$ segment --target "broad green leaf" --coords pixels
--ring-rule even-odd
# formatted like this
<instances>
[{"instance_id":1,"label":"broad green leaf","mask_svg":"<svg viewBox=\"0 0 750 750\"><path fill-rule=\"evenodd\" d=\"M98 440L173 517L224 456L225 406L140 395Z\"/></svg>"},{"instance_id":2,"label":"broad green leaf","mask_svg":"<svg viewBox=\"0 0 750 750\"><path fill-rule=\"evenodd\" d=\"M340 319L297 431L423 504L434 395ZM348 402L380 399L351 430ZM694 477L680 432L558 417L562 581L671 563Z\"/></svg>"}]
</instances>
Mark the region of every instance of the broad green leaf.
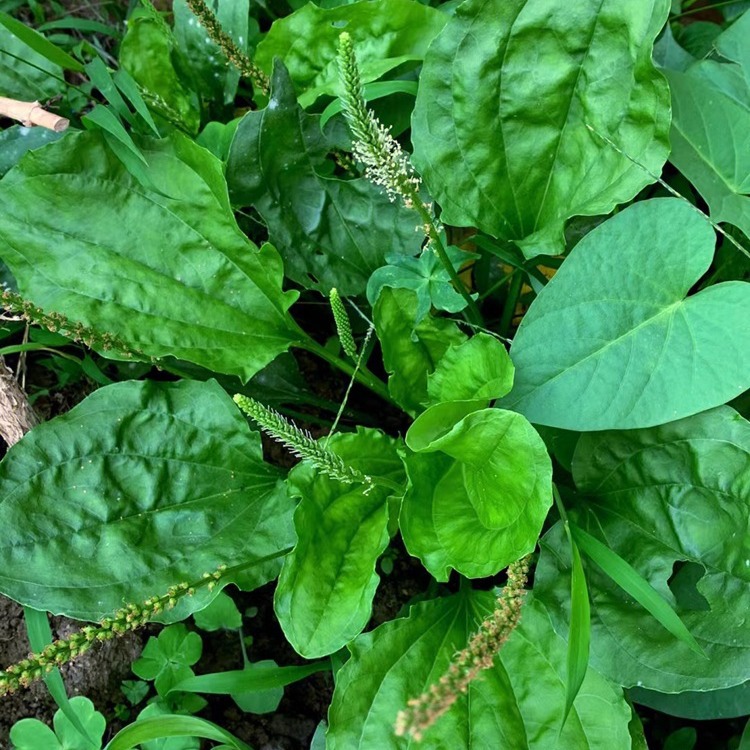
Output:
<instances>
[{"instance_id":1,"label":"broad green leaf","mask_svg":"<svg viewBox=\"0 0 750 750\"><path fill-rule=\"evenodd\" d=\"M293 469L288 478L290 494L302 497L294 518L298 539L297 545L284 562L274 599L275 612L286 637L298 653L308 659L327 655L337 651L361 632L371 617L372 601L380 579L375 570L376 562L387 546L389 513L387 500L395 491L377 484L367 492L365 486L344 484L322 474L308 463L302 463ZM403 465L396 451L398 443L381 432L361 429L357 433L335 435L328 444L328 448L343 458L346 464L373 478L383 477L398 485L405 485Z\"/></svg>"},{"instance_id":2,"label":"broad green leaf","mask_svg":"<svg viewBox=\"0 0 750 750\"><path fill-rule=\"evenodd\" d=\"M167 627L159 633L158 637L150 637L140 657L132 663L132 672L141 679L154 681L157 692L164 696L176 684L181 681L186 671L192 676L192 671L188 668L198 662L202 653L202 639L197 633L188 631L184 624L178 623Z\"/></svg>"},{"instance_id":3,"label":"broad green leaf","mask_svg":"<svg viewBox=\"0 0 750 750\"><path fill-rule=\"evenodd\" d=\"M84 72L84 65L47 39L43 35L4 12L0 12L0 24L15 37L21 41L26 46L32 49L35 53L54 65L77 72ZM7 95L4 91L2 95Z\"/></svg>"},{"instance_id":4,"label":"broad green leaf","mask_svg":"<svg viewBox=\"0 0 750 750\"><path fill-rule=\"evenodd\" d=\"M368 279L375 269L385 264L385 256L390 252L413 254L420 249L420 237L416 231L417 216L397 203L391 203L384 192L365 178L343 180L325 176L326 157L331 147L320 130L317 116L307 115L297 103L288 74L282 65L277 65L273 74L271 99L265 109L248 113L239 124L230 152L227 167L227 177L233 202L242 205L254 205L269 227L270 240L284 256L286 274L301 284L327 292L335 286L341 294L354 295L363 293Z\"/></svg>"},{"instance_id":5,"label":"broad green leaf","mask_svg":"<svg viewBox=\"0 0 750 750\"><path fill-rule=\"evenodd\" d=\"M587 567L592 617L591 659L596 668L625 686L641 686L663 692L706 691L723 689L746 682L750 663L750 552L746 531L750 515L750 424L729 407L722 407L655 428L582 435L572 464L575 480L585 499L568 511L573 521L624 559L669 603L709 658L699 658L595 566ZM535 575L535 593L548 605L558 633L567 631L570 558L561 528L555 527L542 539L542 556ZM692 563L702 574L687 593L676 586L681 564Z\"/></svg>"},{"instance_id":6,"label":"broad green leaf","mask_svg":"<svg viewBox=\"0 0 750 750\"><path fill-rule=\"evenodd\" d=\"M77 696L70 699L70 706L76 717L92 740L87 742L60 709L53 716L54 731L37 719L24 719L14 724L10 731L10 737L14 750L99 750L102 746L102 740L106 727L105 717L96 710L93 703L87 697Z\"/></svg>"},{"instance_id":7,"label":"broad green leaf","mask_svg":"<svg viewBox=\"0 0 750 750\"><path fill-rule=\"evenodd\" d=\"M14 125L0 132L0 178L21 160L27 151L38 148L64 137L65 133L60 133L41 127L25 127L21 125Z\"/></svg>"},{"instance_id":8,"label":"broad green leaf","mask_svg":"<svg viewBox=\"0 0 750 750\"><path fill-rule=\"evenodd\" d=\"M145 12L136 10L128 22L128 30L120 46L119 61L122 67L143 88L160 99L164 106L153 111L160 114L160 121L180 125L192 134L197 133L200 123L200 112L197 94L186 85L175 63L179 58L179 51L173 34L164 22Z\"/></svg>"},{"instance_id":9,"label":"broad green leaf","mask_svg":"<svg viewBox=\"0 0 750 750\"><path fill-rule=\"evenodd\" d=\"M562 733L560 723L565 700L565 644L553 631L547 614L541 606L530 598L525 604L520 624L500 651L493 669L484 671L471 684L467 697L462 695L424 736L424 746L433 750L491 748L499 750L630 750L628 726L630 711L619 690L590 669ZM407 739L394 736L393 725L398 711L405 708L408 700L421 694L444 673L457 648L462 648L494 603L491 592L467 592L414 605L407 616L384 624L372 632L361 635L351 645L352 656L339 673L329 716L327 750L395 750L417 746Z\"/></svg>"},{"instance_id":10,"label":"broad green leaf","mask_svg":"<svg viewBox=\"0 0 750 750\"><path fill-rule=\"evenodd\" d=\"M371 275L367 284L367 296L371 306L375 303L383 287L411 289L416 292L418 301L416 323L420 322L429 314L431 307L448 312L458 312L464 309L467 303L453 286L448 272L434 252L428 247L417 257L397 252L388 253L385 258L389 265L379 268ZM449 247L446 253L456 269L473 256L455 247Z\"/></svg>"},{"instance_id":11,"label":"broad green leaf","mask_svg":"<svg viewBox=\"0 0 750 750\"><path fill-rule=\"evenodd\" d=\"M200 737L224 743L234 750L250 750L249 746L244 743L222 728L204 719L194 716L171 715L167 714L140 719L119 731L103 750L131 750L141 744L151 740L170 737Z\"/></svg>"},{"instance_id":12,"label":"broad green leaf","mask_svg":"<svg viewBox=\"0 0 750 750\"><path fill-rule=\"evenodd\" d=\"M25 101L47 100L65 91L65 85L62 68L48 60L15 36L4 26L0 25L0 95Z\"/></svg>"},{"instance_id":13,"label":"broad green leaf","mask_svg":"<svg viewBox=\"0 0 750 750\"><path fill-rule=\"evenodd\" d=\"M431 412L444 406L430 408L415 421L406 436L407 446L420 452L406 456L409 485L403 504L400 521L403 538L409 552L419 558L435 578L446 581L452 568L469 577L483 577L492 575L534 549L544 520L552 501L551 481L552 465L542 440L522 415L497 409L484 409L465 416L457 424L432 422Z\"/></svg>"},{"instance_id":14,"label":"broad green leaf","mask_svg":"<svg viewBox=\"0 0 750 750\"><path fill-rule=\"evenodd\" d=\"M713 259L715 235L708 221L686 202L671 197L636 203L604 222L579 242L530 307L519 328L510 351L516 370L514 389L501 405L521 412L534 423L578 431L645 427L675 420L721 404L750 388L750 283L726 281L685 297L708 269Z\"/></svg>"},{"instance_id":15,"label":"broad green leaf","mask_svg":"<svg viewBox=\"0 0 750 750\"><path fill-rule=\"evenodd\" d=\"M750 715L750 681L722 690L705 692L699 691L687 691L675 694L668 694L637 687L628 690L628 697L636 703L647 706L668 715L697 720L731 719Z\"/></svg>"},{"instance_id":16,"label":"broad green leaf","mask_svg":"<svg viewBox=\"0 0 750 750\"><path fill-rule=\"evenodd\" d=\"M402 289L392 289L385 287L381 292L373 310L376 331L382 347L384 364L389 374L388 388L395 401L411 415L420 412L428 401L428 375L434 371L437 363L451 345L459 345L468 338L459 330L455 322L448 319L429 316L419 323L415 324L417 313L417 296L413 291Z\"/></svg>"},{"instance_id":17,"label":"broad green leaf","mask_svg":"<svg viewBox=\"0 0 750 750\"><path fill-rule=\"evenodd\" d=\"M140 602L151 596L162 594L177 581L192 582L221 565L249 564L236 580L243 588L252 588L276 576L279 560L268 560L292 544L291 505L276 469L262 462L260 441L223 390L214 382L157 383L131 381L101 388L69 412L35 428L10 450L0 465L0 523L6 530L0 543L0 591L23 604L80 619L95 620L112 613L126 602ZM207 604L198 594L184 599L185 616Z\"/></svg>"},{"instance_id":18,"label":"broad green leaf","mask_svg":"<svg viewBox=\"0 0 750 750\"><path fill-rule=\"evenodd\" d=\"M673 145L669 159L693 184L709 205L712 219L717 222L729 222L739 228L750 238L750 55L747 51L746 39L750 31L750 14L746 13L714 42L717 50L731 62L701 61L684 72L667 71L672 96L673 118L670 139Z\"/></svg>"},{"instance_id":19,"label":"broad green leaf","mask_svg":"<svg viewBox=\"0 0 750 750\"><path fill-rule=\"evenodd\" d=\"M528 258L543 253L555 255L563 250L563 225L571 216L607 214L619 203L628 201L653 179L631 157L658 174L668 154L669 89L651 61L653 41L667 19L669 0L624 3L617 0L577 0L573 6L565 0L470 0L460 5L425 57L413 120L414 161L431 195L440 203L446 224L476 227L494 236L517 242ZM626 155L603 145L587 126L611 138Z\"/></svg>"},{"instance_id":20,"label":"broad green leaf","mask_svg":"<svg viewBox=\"0 0 750 750\"><path fill-rule=\"evenodd\" d=\"M174 35L183 56L187 62L196 89L208 106L231 104L234 99L240 78L239 71L228 62L221 49L210 38L198 19L192 13L184 0L177 0L173 3L174 25ZM247 52L249 27L249 0L220 0L211 6L222 29L231 36L240 50Z\"/></svg>"},{"instance_id":21,"label":"broad green leaf","mask_svg":"<svg viewBox=\"0 0 750 750\"><path fill-rule=\"evenodd\" d=\"M300 106L307 107L323 94L333 95L339 92L337 57L339 36L345 29L352 38L357 53L362 79L365 83L376 80L389 71L407 62L422 60L430 43L448 20L445 14L413 0L365 0L326 10L309 3L285 18L276 20L256 50L255 62L270 75L274 58L280 58L288 69L298 91ZM315 46L315 54L310 54L311 45Z\"/></svg>"},{"instance_id":22,"label":"broad green leaf","mask_svg":"<svg viewBox=\"0 0 750 750\"><path fill-rule=\"evenodd\" d=\"M677 638L681 640L696 653L705 658L705 654L672 608L646 580L626 561L595 538L576 526L572 526L573 537L589 559L593 560L614 582L643 607L664 627Z\"/></svg>"},{"instance_id":23,"label":"broad green leaf","mask_svg":"<svg viewBox=\"0 0 750 750\"><path fill-rule=\"evenodd\" d=\"M41 307L116 336L147 357L176 357L247 380L302 335L286 311L297 295L280 291L283 274L280 258L270 245L258 250L238 229L229 205L221 162L179 133L160 141L139 138L136 142L148 162L147 174L159 192L145 190L110 152L99 133L78 133L30 154L0 182L0 255L17 279L20 292Z\"/></svg>"},{"instance_id":24,"label":"broad green leaf","mask_svg":"<svg viewBox=\"0 0 750 750\"><path fill-rule=\"evenodd\" d=\"M512 362L503 344L491 335L480 333L458 346L451 346L437 364L434 372L428 375L428 395L432 403L440 403L454 401L476 401L483 402L480 407L508 393L513 385L514 370Z\"/></svg>"}]
</instances>

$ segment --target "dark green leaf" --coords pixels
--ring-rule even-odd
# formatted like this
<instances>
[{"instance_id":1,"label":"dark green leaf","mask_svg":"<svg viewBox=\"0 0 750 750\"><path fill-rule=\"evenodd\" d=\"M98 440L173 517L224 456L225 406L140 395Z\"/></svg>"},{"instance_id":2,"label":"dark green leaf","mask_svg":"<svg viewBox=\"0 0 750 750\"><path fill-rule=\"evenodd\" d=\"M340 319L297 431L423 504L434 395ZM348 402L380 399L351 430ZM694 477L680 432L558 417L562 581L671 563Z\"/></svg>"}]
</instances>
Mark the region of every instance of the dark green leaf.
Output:
<instances>
[{"instance_id":1,"label":"dark green leaf","mask_svg":"<svg viewBox=\"0 0 750 750\"><path fill-rule=\"evenodd\" d=\"M240 123L230 151L227 167L227 177L233 202L242 205L254 205L269 227L270 240L284 256L286 273L301 284L327 292L335 286L341 294L354 295L363 293L370 274L385 263L385 256L390 252L413 254L419 250L421 240L415 229L418 219L414 213L389 200L385 193L366 179L342 180L324 176L324 167L330 147L320 129L317 116L307 115L297 103L289 77L283 66L277 64L272 81L272 96L265 110L248 113Z\"/></svg>"},{"instance_id":2,"label":"dark green leaf","mask_svg":"<svg viewBox=\"0 0 750 750\"><path fill-rule=\"evenodd\" d=\"M746 682L750 663L750 557L745 530L750 518L750 497L747 468L750 464L750 424L730 408L722 407L655 428L582 435L572 464L575 480L586 499L568 511L575 523L619 555L669 603L709 658L698 658L688 646L678 640L596 566L587 567L592 615L591 660L595 667L625 686L641 686L664 692L720 690ZM542 539L542 555L535 573L535 592L548 605L557 630L567 632L570 559L563 531L558 525ZM691 596L673 594L677 571L687 561L704 571Z\"/></svg>"},{"instance_id":3,"label":"dark green leaf","mask_svg":"<svg viewBox=\"0 0 750 750\"><path fill-rule=\"evenodd\" d=\"M48 40L40 33L5 13L0 11L0 23L12 34L30 48L54 65L77 72L84 72L84 66L77 60Z\"/></svg>"},{"instance_id":4,"label":"dark green leaf","mask_svg":"<svg viewBox=\"0 0 750 750\"><path fill-rule=\"evenodd\" d=\"M619 203L627 201L654 178L614 149L605 147L587 126L610 137L630 157L658 174L668 154L667 138L670 118L668 86L651 61L653 41L667 19L669 0L652 0L634 5L613 0L586 0L577 4L574 13L566 0L470 0L462 4L430 48L422 71L413 122L414 161L430 192L443 208L442 219L449 224L474 227L519 244L527 257L562 252L564 222L572 216L608 213Z\"/></svg>"},{"instance_id":5,"label":"dark green leaf","mask_svg":"<svg viewBox=\"0 0 750 750\"><path fill-rule=\"evenodd\" d=\"M39 148L53 141L60 140L66 133L58 133L49 129L40 127L26 127L19 125L14 125L0 132L0 177L17 164L27 151Z\"/></svg>"},{"instance_id":6,"label":"dark green leaf","mask_svg":"<svg viewBox=\"0 0 750 750\"><path fill-rule=\"evenodd\" d=\"M501 404L524 414L531 422L577 431L638 428L668 422L721 404L750 388L750 283L730 282L714 285L686 298L687 293L708 269L714 254L715 235L709 222L687 203L672 197L636 203L592 230L570 253L553 279L542 290L523 319L510 350L516 370L514 390Z\"/></svg>"},{"instance_id":7,"label":"dark green leaf","mask_svg":"<svg viewBox=\"0 0 750 750\"><path fill-rule=\"evenodd\" d=\"M45 100L62 93L65 89L62 68L48 60L11 33L8 29L0 24L0 95L27 101Z\"/></svg>"},{"instance_id":8,"label":"dark green leaf","mask_svg":"<svg viewBox=\"0 0 750 750\"><path fill-rule=\"evenodd\" d=\"M183 383L126 382L99 389L68 413L37 427L14 446L0 465L0 522L7 530L0 542L0 591L33 607L92 621L110 614L125 602L138 603L180 581L193 582L222 563L232 566L246 561L249 568L236 579L247 589L275 577L280 563L267 557L280 554L292 542L291 507L277 470L262 462L260 442L225 392L214 383ZM198 594L184 599L183 617L207 604Z\"/></svg>"}]
</instances>

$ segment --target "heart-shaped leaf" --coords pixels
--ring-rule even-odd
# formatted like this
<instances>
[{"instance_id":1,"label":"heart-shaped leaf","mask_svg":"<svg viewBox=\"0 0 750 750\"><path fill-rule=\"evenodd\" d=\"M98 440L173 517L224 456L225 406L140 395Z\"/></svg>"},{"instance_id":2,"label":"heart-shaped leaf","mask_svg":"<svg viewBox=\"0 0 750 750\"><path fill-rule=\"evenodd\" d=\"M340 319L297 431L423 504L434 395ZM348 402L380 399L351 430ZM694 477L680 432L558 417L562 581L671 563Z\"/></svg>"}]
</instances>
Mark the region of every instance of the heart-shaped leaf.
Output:
<instances>
[{"instance_id":1,"label":"heart-shaped leaf","mask_svg":"<svg viewBox=\"0 0 750 750\"><path fill-rule=\"evenodd\" d=\"M410 485L404 500L400 521L404 541L411 554L416 555L438 580L447 580L451 567L469 577L491 576L533 549L552 500L551 485L552 466L543 441L522 415L497 409L485 409L463 416L458 402L460 422L452 422L455 402L431 407L414 422L406 436L407 446L420 452L407 456L406 462ZM445 414L445 422L433 419L435 413Z\"/></svg>"},{"instance_id":2,"label":"heart-shaped leaf","mask_svg":"<svg viewBox=\"0 0 750 750\"><path fill-rule=\"evenodd\" d=\"M593 230L575 247L552 280L544 287L524 318L510 350L516 370L515 387L501 405L522 412L531 422L576 431L639 428L669 422L724 403L750 388L750 283L725 281L686 297L712 262L715 236L710 223L685 201L667 197L634 204Z\"/></svg>"},{"instance_id":3,"label":"heart-shaped leaf","mask_svg":"<svg viewBox=\"0 0 750 750\"><path fill-rule=\"evenodd\" d=\"M587 497L570 510L571 519L622 557L669 603L709 658L700 658L591 563L587 567L592 619L591 658L596 668L624 686L641 686L668 693L690 690L718 690L746 682L750 663L750 547L746 530L750 519L750 424L729 407L722 407L651 429L583 434L576 451L573 468L576 484ZM559 632L566 632L568 619L570 556L567 542L559 525L542 538L543 553L535 575L535 593L546 603Z\"/></svg>"},{"instance_id":4,"label":"heart-shaped leaf","mask_svg":"<svg viewBox=\"0 0 750 750\"><path fill-rule=\"evenodd\" d=\"M653 179L631 157L658 174L668 154L667 138L670 118L668 86L651 61L653 40L664 25L669 9L669 0L652 0L634 5L613 0L581 0L573 10L566 0L469 0L461 5L427 51L413 118L414 160L429 190L442 207L445 223L479 228L493 235L518 242L527 256L562 252L564 222L572 216L608 213L617 204L628 200ZM626 155L606 146L587 126L611 138Z\"/></svg>"}]
</instances>

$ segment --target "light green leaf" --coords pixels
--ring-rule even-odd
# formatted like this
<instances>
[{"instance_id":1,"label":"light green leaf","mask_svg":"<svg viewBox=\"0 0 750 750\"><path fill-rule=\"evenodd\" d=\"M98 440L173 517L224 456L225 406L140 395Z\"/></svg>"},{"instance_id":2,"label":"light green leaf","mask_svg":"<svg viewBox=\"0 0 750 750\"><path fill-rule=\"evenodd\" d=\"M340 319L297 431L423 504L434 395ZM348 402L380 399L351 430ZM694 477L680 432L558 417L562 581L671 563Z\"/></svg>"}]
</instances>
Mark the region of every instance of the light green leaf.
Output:
<instances>
[{"instance_id":1,"label":"light green leaf","mask_svg":"<svg viewBox=\"0 0 750 750\"><path fill-rule=\"evenodd\" d=\"M390 252L413 254L419 250L421 240L415 229L415 215L396 203L391 203L385 193L366 179L342 180L325 176L326 157L331 145L320 131L318 116L308 115L298 106L288 74L282 65L277 65L273 74L271 99L264 110L249 112L240 123L230 151L227 167L227 177L233 202L242 205L254 205L269 227L270 239L284 256L286 273L301 284L328 293L333 286L345 295L362 294L372 271L385 264L385 256Z\"/></svg>"},{"instance_id":2,"label":"light green leaf","mask_svg":"<svg viewBox=\"0 0 750 750\"><path fill-rule=\"evenodd\" d=\"M383 287L411 289L417 293L417 308L416 323L421 322L428 314L433 306L438 310L458 312L464 309L467 303L453 286L448 272L434 252L427 247L417 258L400 252L388 253L385 258L389 265L379 268L372 273L367 284L367 296L371 306L375 303ZM456 269L472 257L477 257L450 245L445 252Z\"/></svg>"},{"instance_id":3,"label":"light green leaf","mask_svg":"<svg viewBox=\"0 0 750 750\"><path fill-rule=\"evenodd\" d=\"M86 741L62 711L58 709L53 718L54 731L37 719L24 719L14 724L10 731L10 737L14 750L99 750L102 746L102 740L106 727L105 717L96 710L93 703L87 697L77 696L70 699L70 707L92 741Z\"/></svg>"},{"instance_id":4,"label":"light green leaf","mask_svg":"<svg viewBox=\"0 0 750 750\"><path fill-rule=\"evenodd\" d=\"M93 126L101 128L118 140L132 155L143 163L143 165L148 166L146 161L143 155L134 143L132 138L119 119L109 108L102 105L96 105L93 109L84 116L82 120L87 127Z\"/></svg>"},{"instance_id":5,"label":"light green leaf","mask_svg":"<svg viewBox=\"0 0 750 750\"><path fill-rule=\"evenodd\" d=\"M385 367L390 375L388 385L391 395L404 410L413 415L421 411L428 400L428 375L434 371L437 363L451 345L457 345L467 340L454 321L445 318L429 317L415 325L417 313L417 296L413 291L402 289L393 289L386 287L381 292L373 310L373 319L382 348Z\"/></svg>"},{"instance_id":6,"label":"light green leaf","mask_svg":"<svg viewBox=\"0 0 750 750\"><path fill-rule=\"evenodd\" d=\"M236 629L242 626L242 616L233 600L226 592L222 591L216 597L207 607L194 613L194 618L196 626L205 631L210 632L223 629Z\"/></svg>"},{"instance_id":7,"label":"light green leaf","mask_svg":"<svg viewBox=\"0 0 750 750\"><path fill-rule=\"evenodd\" d=\"M529 308L510 349L516 373L514 390L501 402L504 407L520 411L533 423L579 431L638 428L664 423L722 404L750 388L750 283L726 281L685 297L708 269L713 259L715 235L708 221L686 202L671 197L636 203L604 222L579 242Z\"/></svg>"},{"instance_id":8,"label":"light green leaf","mask_svg":"<svg viewBox=\"0 0 750 750\"><path fill-rule=\"evenodd\" d=\"M590 604L585 575L579 551L577 546L568 528L566 528L572 559L571 587L570 591L571 613L568 642L567 657L566 686L567 684L564 720L566 720L585 677L588 668L590 647Z\"/></svg>"},{"instance_id":9,"label":"light green leaf","mask_svg":"<svg viewBox=\"0 0 750 750\"><path fill-rule=\"evenodd\" d=\"M750 712L750 681L723 690L709 691L687 691L674 694L668 694L637 687L631 688L628 692L628 697L636 703L647 706L667 715L696 720L731 719L747 716Z\"/></svg>"},{"instance_id":10,"label":"light green leaf","mask_svg":"<svg viewBox=\"0 0 750 750\"><path fill-rule=\"evenodd\" d=\"M447 580L451 568L469 577L490 576L534 549L552 499L551 485L552 465L542 440L522 415L497 409L474 411L454 425L448 420L443 424L432 421L430 413L448 405L439 405L428 410L415 421L406 436L407 446L422 453L407 455L406 463L410 484L403 502L400 523L405 544L412 555L418 556L436 579Z\"/></svg>"},{"instance_id":11,"label":"light green leaf","mask_svg":"<svg viewBox=\"0 0 750 750\"><path fill-rule=\"evenodd\" d=\"M307 107L323 94L333 95L339 92L337 57L339 34L346 29L355 45L363 83L374 81L403 63L422 60L430 43L448 20L445 14L413 0L365 0L326 10L309 3L285 18L276 20L257 48L255 62L270 75L274 58L279 57L288 69L300 95L299 102L302 107ZM310 54L310 45L314 45L315 55Z\"/></svg>"},{"instance_id":12,"label":"light green leaf","mask_svg":"<svg viewBox=\"0 0 750 750\"><path fill-rule=\"evenodd\" d=\"M150 166L147 172L158 193L146 190L129 174L96 133L78 133L29 155L0 181L0 255L16 277L20 292L39 306L118 337L148 357L176 357L247 380L302 335L286 311L297 295L281 291L283 273L280 257L267 244L260 251L239 231L231 211L220 161L179 133L161 141L136 139Z\"/></svg>"},{"instance_id":13,"label":"light green leaf","mask_svg":"<svg viewBox=\"0 0 750 750\"><path fill-rule=\"evenodd\" d=\"M555 635L545 610L530 598L524 605L520 624L500 651L493 669L484 671L470 686L468 696L460 696L450 710L425 733L424 745L432 750L455 750L483 748L511 748L515 750L630 750L628 726L630 711L619 690L590 669L569 719L560 733L560 722L565 700L565 643ZM398 750L416 746L406 738L395 737L393 726L397 713L444 673L457 648L463 647L495 601L489 592L465 592L451 597L424 602L410 608L408 617L391 621L357 638L350 647L352 657L339 672L330 713L326 747L330 750Z\"/></svg>"},{"instance_id":14,"label":"light green leaf","mask_svg":"<svg viewBox=\"0 0 750 750\"><path fill-rule=\"evenodd\" d=\"M140 719L121 730L106 746L104 750L130 750L145 742L161 738L176 737L200 737L224 743L235 750L251 750L247 745L222 728L200 717L175 715L167 714Z\"/></svg>"},{"instance_id":15,"label":"light green leaf","mask_svg":"<svg viewBox=\"0 0 750 750\"><path fill-rule=\"evenodd\" d=\"M47 100L63 92L66 88L61 67L53 63L23 42L2 25L0 25L0 90L3 96L19 99L23 101Z\"/></svg>"},{"instance_id":16,"label":"light green leaf","mask_svg":"<svg viewBox=\"0 0 750 750\"><path fill-rule=\"evenodd\" d=\"M627 157L602 144L586 125L611 138L626 154L657 174L668 155L669 89L651 61L653 40L666 22L669 0L652 0L636 4L610 0L581 0L573 10L567 0L470 0L462 4L430 48L422 71L413 121L414 161L431 195L442 205L444 223L478 228L494 236L517 242L527 257L562 252L564 223L572 216L607 214L619 203L628 201L653 179Z\"/></svg>"},{"instance_id":17,"label":"light green leaf","mask_svg":"<svg viewBox=\"0 0 750 750\"><path fill-rule=\"evenodd\" d=\"M717 222L729 222L739 228L750 238L750 56L746 49L746 40L750 30L750 14L746 13L727 31L715 40L717 51L732 62L701 61L683 73L676 71L667 71L672 96L673 120L670 138L672 143L670 160L694 185L709 205L712 219Z\"/></svg>"},{"instance_id":18,"label":"light green leaf","mask_svg":"<svg viewBox=\"0 0 750 750\"><path fill-rule=\"evenodd\" d=\"M196 89L207 104L220 111L222 105L231 104L235 96L240 77L239 72L235 67L229 64L220 47L212 41L200 22L192 13L184 0L177 0L173 3L174 25L174 35L180 50L188 65ZM234 41L240 50L247 52L249 27L249 0L220 0L210 5L221 27Z\"/></svg>"},{"instance_id":19,"label":"light green leaf","mask_svg":"<svg viewBox=\"0 0 750 750\"><path fill-rule=\"evenodd\" d=\"M120 46L119 61L121 66L139 85L159 98L175 120L191 134L197 133L200 123L200 112L197 94L186 85L174 63L179 59L179 52L174 36L163 20L156 18L142 10L136 10L128 21L128 30ZM160 117L161 122L168 121Z\"/></svg>"},{"instance_id":20,"label":"light green leaf","mask_svg":"<svg viewBox=\"0 0 750 750\"><path fill-rule=\"evenodd\" d=\"M143 680L154 680L156 691L161 695L166 695L173 686L182 680L187 673L193 674L189 668L200 659L202 652L202 639L197 633L188 631L184 624L178 623L167 627L159 633L158 637L150 637L141 655L132 665L132 672Z\"/></svg>"},{"instance_id":21,"label":"light green leaf","mask_svg":"<svg viewBox=\"0 0 750 750\"><path fill-rule=\"evenodd\" d=\"M719 690L746 682L750 664L750 549L745 532L750 516L750 424L728 406L651 429L582 435L572 464L575 481L586 498L568 512L574 522L623 558L670 604L709 659L699 658L595 566L587 567L592 617L591 659L596 668L626 686L640 686L664 692ZM570 558L562 531L555 527L542 539L542 554L535 576L535 592L549 607L558 633L567 631ZM678 587L681 566L689 562L700 575Z\"/></svg>"},{"instance_id":22,"label":"light green leaf","mask_svg":"<svg viewBox=\"0 0 750 750\"><path fill-rule=\"evenodd\" d=\"M46 39L43 35L4 12L0 12L0 24L24 44L55 66L78 72L84 72L84 65L56 45Z\"/></svg>"},{"instance_id":23,"label":"light green leaf","mask_svg":"<svg viewBox=\"0 0 750 750\"><path fill-rule=\"evenodd\" d=\"M35 428L10 450L0 465L0 523L6 530L0 542L0 592L33 607L82 619L97 620L129 602L137 603L164 592L178 581L194 582L223 563L230 566L246 562L249 568L236 579L243 588L255 587L276 576L280 562L267 558L280 555L292 542L291 505L277 470L262 462L259 436L251 431L227 394L214 382L157 383L133 381L100 388L71 411ZM207 604L200 592L184 599L183 617Z\"/></svg>"},{"instance_id":24,"label":"light green leaf","mask_svg":"<svg viewBox=\"0 0 750 750\"><path fill-rule=\"evenodd\" d=\"M403 464L396 451L398 442L378 431L360 428L357 433L335 435L328 444L328 448L343 458L346 464L375 479L375 486L366 492L365 486L343 484L321 474L309 464L303 463L293 469L288 478L291 493L303 498L295 513L295 526L298 537L297 546L284 562L274 600L275 612L286 637L298 653L308 659L330 654L338 650L360 633L371 617L372 601L380 579L375 570L376 562L387 546L389 513L387 500L394 490L378 485L376 477L383 477L398 485L405 485Z\"/></svg>"},{"instance_id":25,"label":"light green leaf","mask_svg":"<svg viewBox=\"0 0 750 750\"><path fill-rule=\"evenodd\" d=\"M513 386L514 368L512 362L503 344L494 337L480 332L461 345L451 346L437 364L434 372L428 375L428 393L431 403L440 403L452 401L479 401L481 406L508 393Z\"/></svg>"}]
</instances>

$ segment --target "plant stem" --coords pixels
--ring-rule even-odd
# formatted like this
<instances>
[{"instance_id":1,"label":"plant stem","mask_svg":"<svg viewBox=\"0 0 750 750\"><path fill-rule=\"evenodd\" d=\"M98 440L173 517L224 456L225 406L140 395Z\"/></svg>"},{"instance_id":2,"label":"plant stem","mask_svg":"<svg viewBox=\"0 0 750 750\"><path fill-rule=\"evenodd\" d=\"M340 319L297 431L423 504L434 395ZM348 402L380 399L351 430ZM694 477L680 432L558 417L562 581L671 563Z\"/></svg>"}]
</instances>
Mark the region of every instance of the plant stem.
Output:
<instances>
[{"instance_id":1,"label":"plant stem","mask_svg":"<svg viewBox=\"0 0 750 750\"><path fill-rule=\"evenodd\" d=\"M307 335L304 340L298 342L297 347L315 354L337 369L354 378L357 382L366 387L374 393L390 403L397 406L390 394L385 383L363 366L356 371L353 365L333 354Z\"/></svg>"}]
</instances>

